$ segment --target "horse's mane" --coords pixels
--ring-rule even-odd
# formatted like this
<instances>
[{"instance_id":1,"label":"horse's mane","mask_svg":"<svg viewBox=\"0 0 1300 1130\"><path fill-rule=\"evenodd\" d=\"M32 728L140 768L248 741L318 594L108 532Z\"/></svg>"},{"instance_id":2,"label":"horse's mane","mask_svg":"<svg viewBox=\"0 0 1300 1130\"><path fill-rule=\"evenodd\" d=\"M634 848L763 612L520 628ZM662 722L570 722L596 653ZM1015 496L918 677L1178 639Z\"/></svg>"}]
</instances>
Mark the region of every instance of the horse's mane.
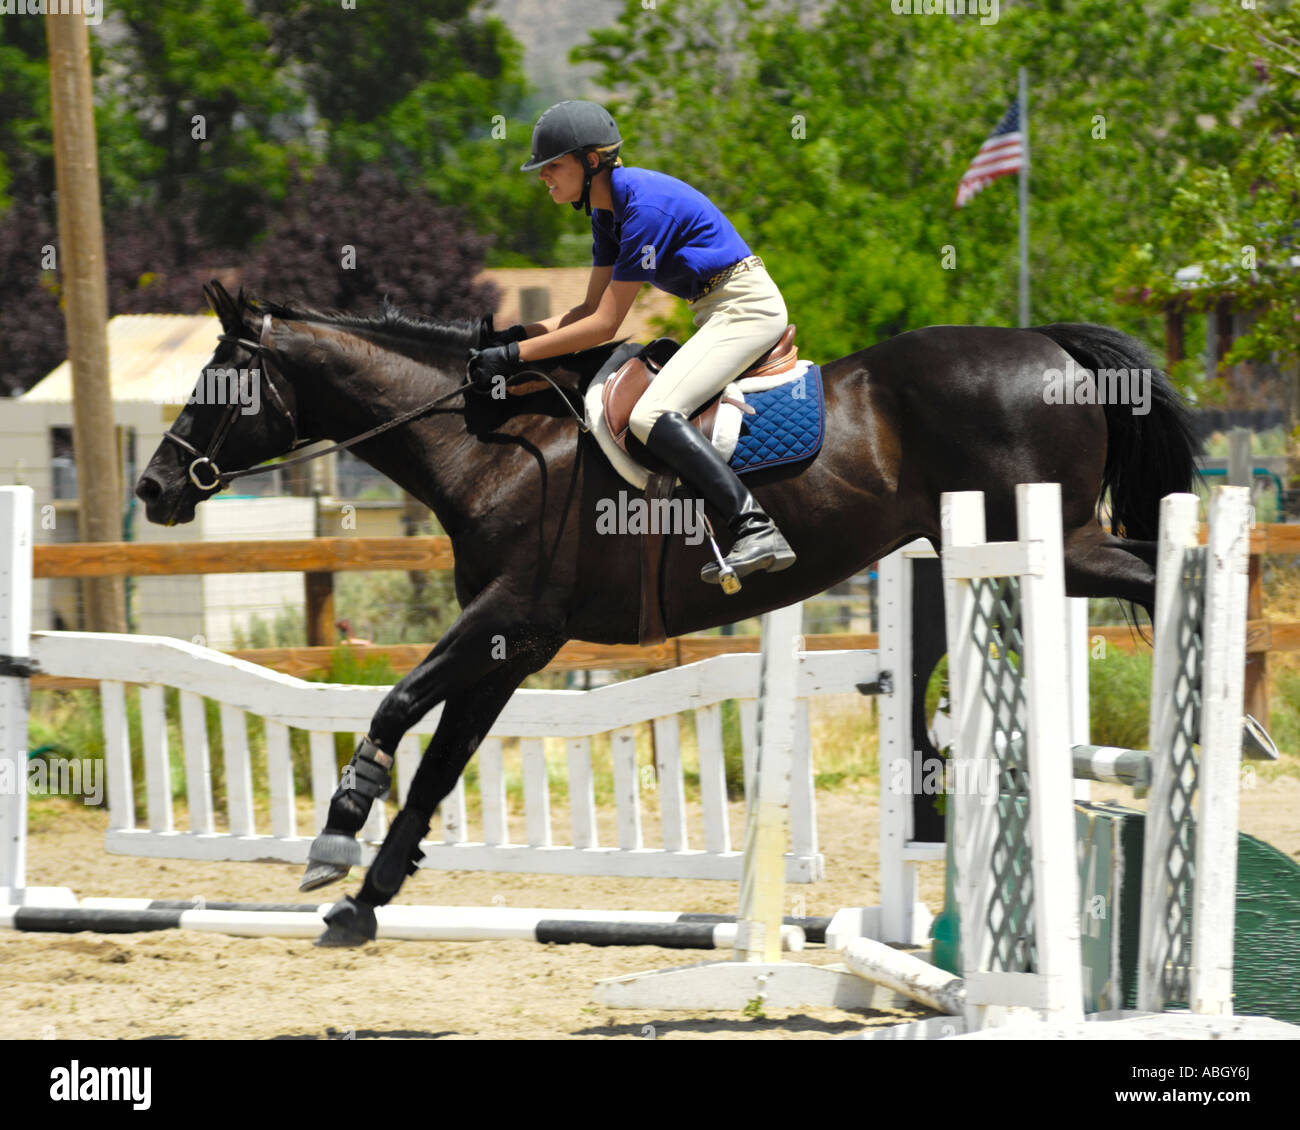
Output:
<instances>
[{"instance_id":1,"label":"horse's mane","mask_svg":"<svg viewBox=\"0 0 1300 1130\"><path fill-rule=\"evenodd\" d=\"M282 320L310 322L364 335L381 335L408 345L402 352L415 356L432 348L458 350L467 357L470 349L478 347L483 324L480 320L440 320L409 313L394 305L385 297L382 311L371 316L335 311L323 311L301 303L285 303L262 299L246 298L241 290L238 305L260 316L265 313ZM560 367L574 370L577 384L567 390L578 397L594 373L625 339L532 363L530 367L552 372Z\"/></svg>"},{"instance_id":2,"label":"horse's mane","mask_svg":"<svg viewBox=\"0 0 1300 1130\"><path fill-rule=\"evenodd\" d=\"M402 340L415 346L452 348L466 352L478 346L481 324L478 320L443 321L406 312L385 298L382 311L371 316L334 311L323 311L304 305L253 299L247 300L246 305L257 314L268 313L277 318L288 320L312 322L358 333L385 336Z\"/></svg>"}]
</instances>

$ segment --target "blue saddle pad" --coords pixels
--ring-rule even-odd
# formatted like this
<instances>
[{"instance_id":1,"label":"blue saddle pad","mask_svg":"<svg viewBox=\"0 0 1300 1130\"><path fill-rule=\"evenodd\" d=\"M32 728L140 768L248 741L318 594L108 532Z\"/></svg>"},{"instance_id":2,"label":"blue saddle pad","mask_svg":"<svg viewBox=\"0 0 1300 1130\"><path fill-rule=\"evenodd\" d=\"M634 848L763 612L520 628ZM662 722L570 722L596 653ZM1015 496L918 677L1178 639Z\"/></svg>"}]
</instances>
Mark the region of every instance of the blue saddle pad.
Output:
<instances>
[{"instance_id":1,"label":"blue saddle pad","mask_svg":"<svg viewBox=\"0 0 1300 1130\"><path fill-rule=\"evenodd\" d=\"M731 467L739 474L810 458L820 450L824 434L824 403L820 367L813 365L802 378L766 391L745 394L746 402L755 408L755 415L744 415L739 438L730 461Z\"/></svg>"}]
</instances>

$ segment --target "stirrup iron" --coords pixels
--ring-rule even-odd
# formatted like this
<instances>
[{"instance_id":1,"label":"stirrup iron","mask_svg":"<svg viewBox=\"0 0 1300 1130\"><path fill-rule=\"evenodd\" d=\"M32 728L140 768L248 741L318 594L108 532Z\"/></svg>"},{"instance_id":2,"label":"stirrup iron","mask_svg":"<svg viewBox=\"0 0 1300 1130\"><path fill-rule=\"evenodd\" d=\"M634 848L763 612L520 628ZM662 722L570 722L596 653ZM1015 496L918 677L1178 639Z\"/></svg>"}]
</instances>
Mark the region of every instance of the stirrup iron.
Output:
<instances>
[{"instance_id":1,"label":"stirrup iron","mask_svg":"<svg viewBox=\"0 0 1300 1130\"><path fill-rule=\"evenodd\" d=\"M733 595L741 590L741 581L735 570L730 566L721 552L711 522L701 508L700 514L703 519L711 547L719 570L718 580L725 595ZM705 570L711 572L710 565L706 565L702 570L702 578L711 584L708 578L704 577Z\"/></svg>"}]
</instances>

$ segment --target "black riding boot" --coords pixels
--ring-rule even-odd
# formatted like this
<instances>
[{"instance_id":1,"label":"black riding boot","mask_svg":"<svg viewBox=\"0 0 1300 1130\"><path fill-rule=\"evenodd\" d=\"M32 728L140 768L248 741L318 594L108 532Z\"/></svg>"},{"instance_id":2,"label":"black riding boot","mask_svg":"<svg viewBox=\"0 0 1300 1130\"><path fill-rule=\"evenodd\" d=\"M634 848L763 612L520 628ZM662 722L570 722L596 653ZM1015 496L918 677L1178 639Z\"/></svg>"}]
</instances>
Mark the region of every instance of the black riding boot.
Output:
<instances>
[{"instance_id":1,"label":"black riding boot","mask_svg":"<svg viewBox=\"0 0 1300 1130\"><path fill-rule=\"evenodd\" d=\"M794 563L796 555L771 519L761 508L741 480L706 438L680 414L666 411L656 421L645 441L646 450L667 464L711 505L725 516L735 541L725 560L739 577L758 571L781 571ZM721 571L717 563L711 560L701 571L701 578L708 583L719 583Z\"/></svg>"}]
</instances>

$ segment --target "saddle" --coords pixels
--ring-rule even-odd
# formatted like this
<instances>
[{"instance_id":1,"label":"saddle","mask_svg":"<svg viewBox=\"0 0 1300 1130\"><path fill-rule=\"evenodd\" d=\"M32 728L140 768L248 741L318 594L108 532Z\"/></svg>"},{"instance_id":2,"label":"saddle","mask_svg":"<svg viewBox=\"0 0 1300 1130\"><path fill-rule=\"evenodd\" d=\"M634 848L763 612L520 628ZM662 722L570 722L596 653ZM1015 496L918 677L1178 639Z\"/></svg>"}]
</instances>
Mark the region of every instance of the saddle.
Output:
<instances>
[{"instance_id":1,"label":"saddle","mask_svg":"<svg viewBox=\"0 0 1300 1130\"><path fill-rule=\"evenodd\" d=\"M641 349L587 396L587 407L590 419L599 412L613 441L627 455L650 471L644 490L647 505L670 499L676 478L674 472L650 454L628 430L631 411L654 377L681 346L669 338L659 338ZM644 645L662 643L667 635L663 599L663 586L666 539L665 533L647 531L640 536L639 642ZM773 376L796 368L795 326L790 325L773 348L760 357L742 376ZM688 417L712 443L719 403L729 399L724 390ZM739 404L742 410L752 412L747 405Z\"/></svg>"},{"instance_id":2,"label":"saddle","mask_svg":"<svg viewBox=\"0 0 1300 1130\"><path fill-rule=\"evenodd\" d=\"M652 471L661 472L667 470L664 464L653 457L629 431L628 425L634 406L647 389L654 377L680 348L680 344L668 338L659 338L647 345L640 354L624 363L602 386L602 404L605 421L610 433L622 450ZM792 370L799 359L795 343L796 327L789 324L778 342L735 379L773 376ZM688 418L711 442L718 408L724 400L752 414L753 409L727 397L725 389L703 405Z\"/></svg>"}]
</instances>

